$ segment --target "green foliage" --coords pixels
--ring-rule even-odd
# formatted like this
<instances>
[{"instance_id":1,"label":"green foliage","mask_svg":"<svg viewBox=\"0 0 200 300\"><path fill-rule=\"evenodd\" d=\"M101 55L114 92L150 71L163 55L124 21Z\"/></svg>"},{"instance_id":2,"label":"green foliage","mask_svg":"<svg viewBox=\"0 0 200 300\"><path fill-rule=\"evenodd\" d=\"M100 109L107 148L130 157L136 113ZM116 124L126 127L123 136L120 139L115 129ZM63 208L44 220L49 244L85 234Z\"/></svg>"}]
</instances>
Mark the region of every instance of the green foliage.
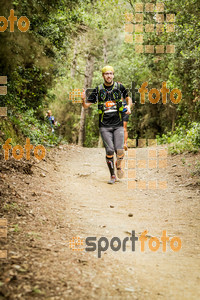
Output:
<instances>
[{"instance_id":1,"label":"green foliage","mask_svg":"<svg viewBox=\"0 0 200 300\"><path fill-rule=\"evenodd\" d=\"M194 172L193 170L191 175L193 176L197 176L195 175L200 176L200 161L197 161L195 164L195 167ZM199 183L200 185L200 182Z\"/></svg>"},{"instance_id":2,"label":"green foliage","mask_svg":"<svg viewBox=\"0 0 200 300\"><path fill-rule=\"evenodd\" d=\"M171 90L178 87L182 92L182 101L177 105L171 103L169 97L166 105L159 103L155 105L149 104L147 99L145 105L135 104L128 126L130 138L142 137L153 138L157 135L161 136L160 141L175 144L173 152L192 151L199 147L198 134L199 130L198 123L200 115L200 37L199 33L200 25L199 18L200 4L199 0L164 0L165 8L165 13L174 13L176 17L175 26L175 33L165 33L161 34L149 33L144 33L144 44L162 45L175 44L176 50L175 54L136 54L134 48L134 44L128 44L124 42L124 12L135 13L134 8L135 2L147 3L147 0L142 1L128 0L121 1L115 0L77 0L35 0L31 1L7 0L2 0L2 15L8 17L12 7L15 11L15 16L27 16L31 24L29 31L22 34L15 25L15 33L10 33L8 29L0 35L0 75L8 75L8 96L0 96L0 106L7 106L10 112L10 121L1 121L0 125L6 137L13 136L13 141L17 143L23 134L31 139L32 143L54 144L60 142L57 134L51 135L49 124L44 121L44 113L46 109L52 109L53 113L61 124L58 133L69 142L77 143L78 138L81 104L71 104L68 96L70 91L75 88L83 88L85 80L85 58L89 52L95 59L92 87L96 86L102 82L101 69L105 62L114 66L115 72L115 80L122 82L126 88L131 88L132 81L136 82L136 88L140 87L143 82L148 81L148 89L155 88L160 90L163 81L167 81L167 87ZM98 139L98 116L95 106L89 110L86 117L85 146L93 147L97 145ZM155 13L144 15L144 24L155 23ZM75 75L71 75L71 66L75 55ZM9 122L13 122L13 127ZM155 58L159 59L156 63Z\"/></svg>"},{"instance_id":3,"label":"green foliage","mask_svg":"<svg viewBox=\"0 0 200 300\"><path fill-rule=\"evenodd\" d=\"M177 127L174 133L170 132L166 133L168 134L163 134L161 137L157 136L158 143L161 144L170 144L169 149L170 153L175 154L177 154L182 153L186 151L195 153L199 151L200 145L200 123L194 122L193 122L189 124L189 129L185 126L179 127Z\"/></svg>"},{"instance_id":4,"label":"green foliage","mask_svg":"<svg viewBox=\"0 0 200 300\"><path fill-rule=\"evenodd\" d=\"M96 147L98 146L99 134L98 125L99 127L99 116L97 108L97 105L94 105L94 107L91 107L86 117L86 129L85 127L86 134L84 146L89 147Z\"/></svg>"},{"instance_id":5,"label":"green foliage","mask_svg":"<svg viewBox=\"0 0 200 300\"><path fill-rule=\"evenodd\" d=\"M1 59L0 64L0 75L4 75L8 77L8 94L0 99L0 106L5 106L14 111L24 111L32 108L36 110L44 104L45 97L48 93L48 88L52 88L55 79L59 71L59 66L58 62L66 58L67 51L70 49L70 37L76 34L82 20L82 15L76 11L76 7L80 5L81 1L58 0L52 1L39 1L35 0L31 1L13 1L9 0L4 7L3 14L8 17L10 14L10 9L14 8L15 15L20 16L20 15L28 17L31 25L29 30L25 33L21 33L16 26L13 34L10 33L8 29L3 33L0 34L0 44L1 42L0 55Z\"/></svg>"},{"instance_id":6,"label":"green foliage","mask_svg":"<svg viewBox=\"0 0 200 300\"><path fill-rule=\"evenodd\" d=\"M18 114L17 116L13 115L9 117L12 123L25 137L30 138L31 143L35 145L41 144L45 146L56 145L61 141L61 137L59 137L56 133L52 134L51 129L49 122L46 120L38 120L36 117L33 109L30 109L22 114ZM12 137L8 132L5 137L6 139Z\"/></svg>"},{"instance_id":7,"label":"green foliage","mask_svg":"<svg viewBox=\"0 0 200 300\"><path fill-rule=\"evenodd\" d=\"M44 122L43 117L44 108L48 108L55 95L48 91L53 88L56 78L60 78L67 71L60 69L61 63L63 64L63 60L67 60L73 38L82 32L81 25L83 24L84 16L83 12L85 8L91 1L73 0L44 0L40 1L36 0L30 1L6 0L2 0L2 15L8 18L10 14L10 9L14 9L15 16L26 16L30 21L30 29L25 33L21 33L15 25L14 33L10 33L8 28L4 33L0 33L0 41L1 45L0 50L0 74L8 77L8 94L5 96L0 96L0 106L7 106L9 112L9 119L0 123L1 129L4 134L4 138L13 137L13 143L18 143L22 138L22 134L26 137L30 137L32 143L36 144L41 143L45 145L51 145L56 144L62 139L55 134L51 134L49 123ZM76 114L72 121L74 128L77 125L79 118ZM63 126L61 126L60 132L62 135ZM84 2L82 13L80 8Z\"/></svg>"}]
</instances>

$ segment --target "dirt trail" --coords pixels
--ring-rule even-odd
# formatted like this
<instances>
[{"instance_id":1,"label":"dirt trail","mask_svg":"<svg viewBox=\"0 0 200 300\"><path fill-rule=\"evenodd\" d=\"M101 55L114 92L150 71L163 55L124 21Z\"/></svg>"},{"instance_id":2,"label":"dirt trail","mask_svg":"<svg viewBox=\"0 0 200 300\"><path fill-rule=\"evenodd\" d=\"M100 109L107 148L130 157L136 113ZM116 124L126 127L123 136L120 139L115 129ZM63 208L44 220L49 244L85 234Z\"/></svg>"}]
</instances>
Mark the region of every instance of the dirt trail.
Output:
<instances>
[{"instance_id":1,"label":"dirt trail","mask_svg":"<svg viewBox=\"0 0 200 300\"><path fill-rule=\"evenodd\" d=\"M19 231L13 231L13 223L8 232L8 242L9 258L7 262L3 263L0 285L1 290L0 299L134 299L200 299L200 268L199 201L200 197L199 190L192 188L192 179L188 177L188 171L185 166L179 167L181 163L181 157L169 158L167 169L152 172L148 171L138 174L138 180L147 174L149 178L167 180L168 186L166 190L129 190L125 181L118 182L111 186L106 183L109 177L105 161L104 149L90 149L71 146L63 146L58 150L52 150L48 155L47 160L38 164L44 171L36 167L32 176L14 174L6 179L10 187L14 186L17 190L22 199L18 199L19 205L25 205L29 217L18 214L17 219L19 226ZM157 237L160 241L160 248L155 252L150 251L145 241L145 252L140 252L140 241L135 242L136 250L131 252L131 241L127 242L127 248L124 253L121 249L116 252L109 249L101 254L101 258L97 258L97 252L75 251L69 248L69 242L74 237L79 237L84 240L88 237L105 237L110 241L114 237L118 237L122 240L130 235L133 230L138 238L144 230L148 230L148 240L152 237ZM162 243L160 239L164 229L171 240L175 236L181 237L182 249L178 252L173 252L167 242L167 252L162 252ZM143 148L138 156L142 155Z\"/></svg>"}]
</instances>

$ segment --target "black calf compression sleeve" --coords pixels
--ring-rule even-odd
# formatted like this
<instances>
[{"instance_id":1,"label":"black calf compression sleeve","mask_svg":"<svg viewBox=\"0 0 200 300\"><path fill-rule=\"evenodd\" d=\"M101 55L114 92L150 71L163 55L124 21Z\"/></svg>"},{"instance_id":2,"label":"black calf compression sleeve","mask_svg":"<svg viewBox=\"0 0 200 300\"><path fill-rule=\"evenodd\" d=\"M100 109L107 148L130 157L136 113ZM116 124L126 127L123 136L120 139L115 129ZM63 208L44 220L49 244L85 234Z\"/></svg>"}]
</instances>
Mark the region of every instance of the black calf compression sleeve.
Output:
<instances>
[{"instance_id":1,"label":"black calf compression sleeve","mask_svg":"<svg viewBox=\"0 0 200 300\"><path fill-rule=\"evenodd\" d=\"M114 164L114 158L112 157L113 158L108 158L106 155L106 161L110 172L111 176L115 175Z\"/></svg>"}]
</instances>

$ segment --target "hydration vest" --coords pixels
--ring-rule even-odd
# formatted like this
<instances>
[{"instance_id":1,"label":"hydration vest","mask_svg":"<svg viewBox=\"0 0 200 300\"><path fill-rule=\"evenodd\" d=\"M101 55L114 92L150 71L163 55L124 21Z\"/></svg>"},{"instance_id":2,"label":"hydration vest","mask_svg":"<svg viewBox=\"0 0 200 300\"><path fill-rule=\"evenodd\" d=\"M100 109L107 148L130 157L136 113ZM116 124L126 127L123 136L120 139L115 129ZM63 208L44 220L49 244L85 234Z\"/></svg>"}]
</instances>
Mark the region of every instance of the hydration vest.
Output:
<instances>
[{"instance_id":1,"label":"hydration vest","mask_svg":"<svg viewBox=\"0 0 200 300\"><path fill-rule=\"evenodd\" d=\"M120 85L116 82L114 82L113 86L111 91L106 90L102 84L98 86L98 111L101 116L101 121L103 121L103 117L106 110L105 105L106 102L109 101L113 101L114 103L113 107L115 105L119 114L120 120L122 120L122 116L121 114L123 111L123 107L120 89ZM105 103L106 96L108 99ZM118 91L113 91L116 90ZM120 92L120 96L119 94Z\"/></svg>"}]
</instances>

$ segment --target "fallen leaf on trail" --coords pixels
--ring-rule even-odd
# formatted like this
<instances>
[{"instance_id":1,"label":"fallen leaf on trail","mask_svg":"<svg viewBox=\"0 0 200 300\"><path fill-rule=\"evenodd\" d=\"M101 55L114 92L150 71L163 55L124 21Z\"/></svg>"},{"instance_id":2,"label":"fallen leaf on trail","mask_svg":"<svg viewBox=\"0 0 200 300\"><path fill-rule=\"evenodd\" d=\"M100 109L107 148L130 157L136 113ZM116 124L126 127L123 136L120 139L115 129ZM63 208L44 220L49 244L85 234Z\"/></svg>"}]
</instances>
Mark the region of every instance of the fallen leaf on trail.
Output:
<instances>
[{"instance_id":1,"label":"fallen leaf on trail","mask_svg":"<svg viewBox=\"0 0 200 300\"><path fill-rule=\"evenodd\" d=\"M11 259L17 259L21 257L22 256L17 255L13 255L12 257L11 255Z\"/></svg>"},{"instance_id":2,"label":"fallen leaf on trail","mask_svg":"<svg viewBox=\"0 0 200 300\"><path fill-rule=\"evenodd\" d=\"M22 267L18 265L14 265L13 267L18 270L19 269Z\"/></svg>"},{"instance_id":3,"label":"fallen leaf on trail","mask_svg":"<svg viewBox=\"0 0 200 300\"><path fill-rule=\"evenodd\" d=\"M133 234L129 231L125 231L126 234L130 235Z\"/></svg>"},{"instance_id":4,"label":"fallen leaf on trail","mask_svg":"<svg viewBox=\"0 0 200 300\"><path fill-rule=\"evenodd\" d=\"M83 260L79 259L78 258L78 262L84 265L87 265L88 261Z\"/></svg>"},{"instance_id":5,"label":"fallen leaf on trail","mask_svg":"<svg viewBox=\"0 0 200 300\"><path fill-rule=\"evenodd\" d=\"M135 290L134 288L125 288L125 291L132 292L136 291Z\"/></svg>"}]
</instances>

